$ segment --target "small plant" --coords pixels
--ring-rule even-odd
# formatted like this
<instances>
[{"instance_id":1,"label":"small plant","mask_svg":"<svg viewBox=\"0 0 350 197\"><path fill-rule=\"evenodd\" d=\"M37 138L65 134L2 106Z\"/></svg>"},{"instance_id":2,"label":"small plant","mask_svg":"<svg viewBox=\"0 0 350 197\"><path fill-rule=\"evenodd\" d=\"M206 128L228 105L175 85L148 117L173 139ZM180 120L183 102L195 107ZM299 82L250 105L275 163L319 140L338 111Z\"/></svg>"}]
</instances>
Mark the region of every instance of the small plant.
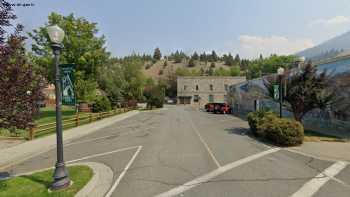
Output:
<instances>
[{"instance_id":1,"label":"small plant","mask_svg":"<svg viewBox=\"0 0 350 197\"><path fill-rule=\"evenodd\" d=\"M112 109L111 104L111 103L107 97L105 96L101 96L97 97L93 105L92 110L92 111L96 113L97 112L103 112L110 111Z\"/></svg>"}]
</instances>

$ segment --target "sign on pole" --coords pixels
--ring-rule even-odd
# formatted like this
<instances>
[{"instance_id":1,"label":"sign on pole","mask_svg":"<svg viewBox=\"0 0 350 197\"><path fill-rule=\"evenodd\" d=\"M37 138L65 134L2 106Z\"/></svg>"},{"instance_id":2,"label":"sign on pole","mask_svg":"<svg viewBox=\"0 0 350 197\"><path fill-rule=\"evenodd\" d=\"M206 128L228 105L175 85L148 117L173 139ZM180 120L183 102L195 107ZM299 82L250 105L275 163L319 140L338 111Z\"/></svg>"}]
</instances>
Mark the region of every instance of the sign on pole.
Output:
<instances>
[{"instance_id":1,"label":"sign on pole","mask_svg":"<svg viewBox=\"0 0 350 197\"><path fill-rule=\"evenodd\" d=\"M280 93L279 89L279 85L273 85L273 95L275 100L279 100Z\"/></svg>"},{"instance_id":2,"label":"sign on pole","mask_svg":"<svg viewBox=\"0 0 350 197\"><path fill-rule=\"evenodd\" d=\"M74 106L76 105L76 101L74 87L74 83L75 79L74 74L74 69L75 65L73 64L62 64L64 65L60 65L61 86L62 94L62 104L65 105L69 105Z\"/></svg>"}]
</instances>

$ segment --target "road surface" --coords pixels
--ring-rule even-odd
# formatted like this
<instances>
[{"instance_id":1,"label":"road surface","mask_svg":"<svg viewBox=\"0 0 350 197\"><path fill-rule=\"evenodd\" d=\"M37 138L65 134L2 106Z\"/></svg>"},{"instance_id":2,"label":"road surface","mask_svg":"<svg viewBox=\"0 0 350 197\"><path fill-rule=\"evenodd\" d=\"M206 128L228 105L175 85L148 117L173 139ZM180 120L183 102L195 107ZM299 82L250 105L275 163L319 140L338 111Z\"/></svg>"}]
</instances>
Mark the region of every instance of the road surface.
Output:
<instances>
[{"instance_id":1,"label":"road surface","mask_svg":"<svg viewBox=\"0 0 350 197\"><path fill-rule=\"evenodd\" d=\"M114 173L114 182L107 196L135 197L144 196L159 196L230 197L234 196L245 197L281 197L285 196L350 197L350 165L341 161L326 161L303 155L284 149L268 146L246 135L248 126L246 122L236 117L229 115L218 115L194 110L184 106L168 106L165 109L141 113L133 117L76 140L65 145L65 160L68 164L81 161L101 162L110 167ZM52 150L4 170L13 174L18 174L53 166L56 159L56 151Z\"/></svg>"}]
</instances>

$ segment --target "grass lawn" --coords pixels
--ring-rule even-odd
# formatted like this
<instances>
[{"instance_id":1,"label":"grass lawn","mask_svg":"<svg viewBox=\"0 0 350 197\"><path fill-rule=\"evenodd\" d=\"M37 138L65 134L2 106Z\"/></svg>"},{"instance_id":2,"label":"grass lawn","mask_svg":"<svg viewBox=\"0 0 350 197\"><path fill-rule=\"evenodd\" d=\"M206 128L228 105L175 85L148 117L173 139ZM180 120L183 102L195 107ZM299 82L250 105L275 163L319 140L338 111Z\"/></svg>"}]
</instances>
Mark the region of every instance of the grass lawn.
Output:
<instances>
[{"instance_id":1,"label":"grass lawn","mask_svg":"<svg viewBox=\"0 0 350 197\"><path fill-rule=\"evenodd\" d=\"M40 111L38 115L34 118L35 122L36 125L40 125L44 124L53 123L56 121L55 107L47 107L43 108L40 108ZM75 118L76 112L76 111L75 107L66 106L62 106L62 118L63 120L73 118ZM15 135L11 133L6 129L4 129L0 128L0 136L9 137L14 137L12 136L21 137L28 137L28 133L26 131L18 129L18 135ZM74 127L74 125L73 125L63 128L65 129ZM89 114L87 113L79 112L80 115ZM49 132L52 133L53 130Z\"/></svg>"},{"instance_id":2,"label":"grass lawn","mask_svg":"<svg viewBox=\"0 0 350 197\"><path fill-rule=\"evenodd\" d=\"M56 115L55 108L56 107L44 107L46 108L41 108L40 111L39 115L36 117L35 118L35 123L38 124L45 124L55 122ZM76 114L75 107L63 106L62 107L62 118L64 119L69 117L73 117ZM84 113L79 113L82 114Z\"/></svg>"},{"instance_id":3,"label":"grass lawn","mask_svg":"<svg viewBox=\"0 0 350 197\"><path fill-rule=\"evenodd\" d=\"M347 141L343 139L335 136L324 134L309 130L305 130L304 133L304 141L307 142L317 142L321 141L338 142L345 142Z\"/></svg>"},{"instance_id":4,"label":"grass lawn","mask_svg":"<svg viewBox=\"0 0 350 197\"><path fill-rule=\"evenodd\" d=\"M93 172L89 167L85 166L72 166L68 167L69 175L74 184L68 188L63 190L57 191L53 191L49 193L48 189L52 181L53 169L28 175L17 177L7 180L0 181L0 196L13 197L72 197L87 184L90 179L92 178Z\"/></svg>"}]
</instances>

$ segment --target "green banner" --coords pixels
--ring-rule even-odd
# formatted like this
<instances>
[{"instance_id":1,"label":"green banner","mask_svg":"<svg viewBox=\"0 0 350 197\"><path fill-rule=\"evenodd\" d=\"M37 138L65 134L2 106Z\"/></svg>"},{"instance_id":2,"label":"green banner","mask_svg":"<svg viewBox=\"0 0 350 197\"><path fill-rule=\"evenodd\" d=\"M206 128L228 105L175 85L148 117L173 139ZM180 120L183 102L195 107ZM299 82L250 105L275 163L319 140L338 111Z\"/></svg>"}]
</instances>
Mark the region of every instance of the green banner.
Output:
<instances>
[{"instance_id":1,"label":"green banner","mask_svg":"<svg viewBox=\"0 0 350 197\"><path fill-rule=\"evenodd\" d=\"M75 78L74 73L74 69L75 65L73 64L62 64L64 65L60 65L61 86L62 87L61 92L62 90L62 104L64 105L68 105L75 106L76 104L75 92L74 85Z\"/></svg>"},{"instance_id":2,"label":"green banner","mask_svg":"<svg viewBox=\"0 0 350 197\"><path fill-rule=\"evenodd\" d=\"M273 95L275 100L279 100L280 95L279 86L280 85L273 85Z\"/></svg>"}]
</instances>

